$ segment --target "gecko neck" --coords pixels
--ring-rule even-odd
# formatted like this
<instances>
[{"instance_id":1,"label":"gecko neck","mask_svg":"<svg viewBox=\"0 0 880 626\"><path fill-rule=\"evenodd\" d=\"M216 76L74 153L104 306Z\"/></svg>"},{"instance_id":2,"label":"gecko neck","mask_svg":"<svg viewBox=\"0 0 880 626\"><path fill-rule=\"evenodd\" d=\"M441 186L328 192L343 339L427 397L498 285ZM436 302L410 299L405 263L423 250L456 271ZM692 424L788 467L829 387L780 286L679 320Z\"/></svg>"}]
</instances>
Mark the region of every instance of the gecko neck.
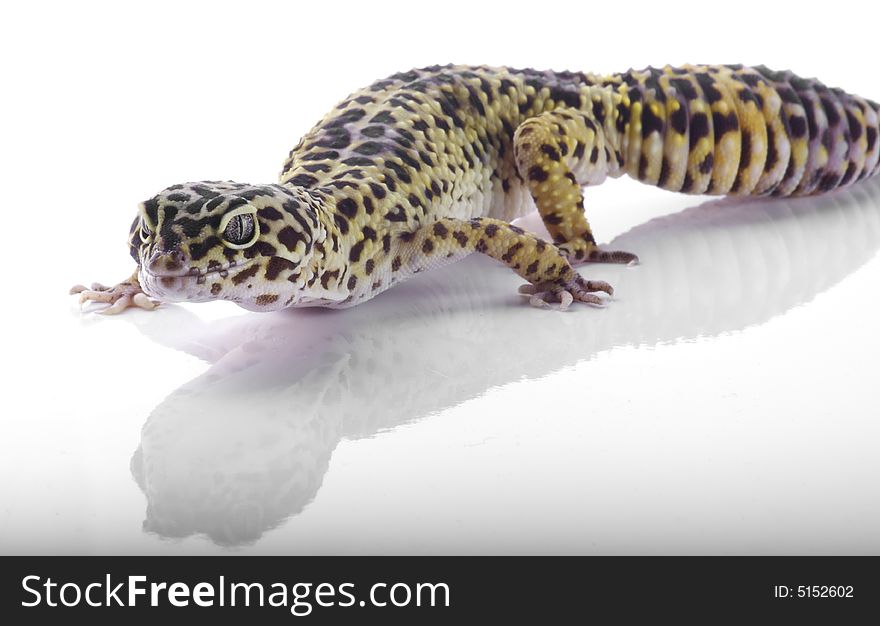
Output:
<instances>
[{"instance_id":1,"label":"gecko neck","mask_svg":"<svg viewBox=\"0 0 880 626\"><path fill-rule=\"evenodd\" d=\"M303 264L301 273L295 282L299 290L296 298L297 304L307 306L311 305L330 306L345 299L349 291L340 287L346 283L349 268L348 257L348 248L345 235L342 231L339 223L334 217L337 198L326 190L318 188L304 191L310 196L310 204L318 221L314 227L314 244L307 262Z\"/></svg>"}]
</instances>

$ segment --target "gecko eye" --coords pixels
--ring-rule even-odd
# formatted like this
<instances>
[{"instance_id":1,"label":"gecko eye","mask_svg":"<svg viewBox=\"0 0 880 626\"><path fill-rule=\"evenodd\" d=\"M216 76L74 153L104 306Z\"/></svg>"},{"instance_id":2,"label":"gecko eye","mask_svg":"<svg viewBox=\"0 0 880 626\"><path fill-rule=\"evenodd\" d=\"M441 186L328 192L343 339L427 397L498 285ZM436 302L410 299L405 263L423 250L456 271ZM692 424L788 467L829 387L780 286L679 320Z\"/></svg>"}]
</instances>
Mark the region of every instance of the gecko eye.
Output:
<instances>
[{"instance_id":1,"label":"gecko eye","mask_svg":"<svg viewBox=\"0 0 880 626\"><path fill-rule=\"evenodd\" d=\"M253 234L254 228L254 223L253 216L248 213L243 215L237 215L232 218L227 225L223 234L230 243L241 245L248 241Z\"/></svg>"},{"instance_id":2,"label":"gecko eye","mask_svg":"<svg viewBox=\"0 0 880 626\"><path fill-rule=\"evenodd\" d=\"M255 242L259 234L256 225L253 209L246 207L242 207L242 210L238 210L226 215L221 225L224 242L228 246L234 249L240 249L248 247Z\"/></svg>"}]
</instances>

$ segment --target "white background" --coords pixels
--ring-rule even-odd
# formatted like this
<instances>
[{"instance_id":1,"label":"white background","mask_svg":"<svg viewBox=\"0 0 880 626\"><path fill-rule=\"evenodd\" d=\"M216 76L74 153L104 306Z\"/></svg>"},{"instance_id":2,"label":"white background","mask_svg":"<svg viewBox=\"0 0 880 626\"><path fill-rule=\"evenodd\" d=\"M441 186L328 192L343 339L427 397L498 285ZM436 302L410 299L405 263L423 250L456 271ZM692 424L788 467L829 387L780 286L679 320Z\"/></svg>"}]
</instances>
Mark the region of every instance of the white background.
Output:
<instances>
[{"instance_id":1,"label":"white background","mask_svg":"<svg viewBox=\"0 0 880 626\"><path fill-rule=\"evenodd\" d=\"M584 274L612 281L619 294L605 311L580 306L565 314L533 310L516 297L517 276L477 257L411 281L354 310L252 314L223 303L171 307L107 318L81 312L66 291L72 283L120 280L133 268L124 242L137 203L171 183L203 179L272 182L296 139L348 92L400 69L449 62L609 72L665 63L744 63L791 69L874 99L880 98L876 11L867 3L818 8L788 3L443 3L31 3L0 9L0 173L2 180L3 389L0 422L0 553L243 553L880 554L880 412L877 408L877 356L880 352L880 185L869 183L821 198L775 202L704 202L619 179L587 192L588 214L600 240L641 255L639 268L587 267Z\"/></svg>"}]
</instances>

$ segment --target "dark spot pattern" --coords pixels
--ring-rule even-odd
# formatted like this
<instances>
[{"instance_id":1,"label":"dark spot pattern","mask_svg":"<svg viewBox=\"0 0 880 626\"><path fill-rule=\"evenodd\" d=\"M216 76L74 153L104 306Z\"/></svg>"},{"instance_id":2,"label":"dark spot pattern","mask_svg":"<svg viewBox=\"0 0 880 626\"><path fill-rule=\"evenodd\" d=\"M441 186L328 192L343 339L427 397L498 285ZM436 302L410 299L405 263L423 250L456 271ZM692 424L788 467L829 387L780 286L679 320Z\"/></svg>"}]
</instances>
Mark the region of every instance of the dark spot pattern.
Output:
<instances>
[{"instance_id":1,"label":"dark spot pattern","mask_svg":"<svg viewBox=\"0 0 880 626\"><path fill-rule=\"evenodd\" d=\"M279 256L272 256L270 259L266 267L265 276L267 280L274 280L284 271L293 269L297 266L292 262Z\"/></svg>"},{"instance_id":2,"label":"dark spot pattern","mask_svg":"<svg viewBox=\"0 0 880 626\"><path fill-rule=\"evenodd\" d=\"M237 286L256 275L259 270L259 265L253 264L245 269L231 276L232 283Z\"/></svg>"},{"instance_id":3,"label":"dark spot pattern","mask_svg":"<svg viewBox=\"0 0 880 626\"><path fill-rule=\"evenodd\" d=\"M689 146L692 151L701 138L709 136L709 121L707 115L702 112L698 112L691 118L690 125Z\"/></svg>"},{"instance_id":4,"label":"dark spot pattern","mask_svg":"<svg viewBox=\"0 0 880 626\"><path fill-rule=\"evenodd\" d=\"M542 167L535 165L530 168L528 174L529 179L533 181L540 182L546 181L548 177L548 173Z\"/></svg>"},{"instance_id":5,"label":"dark spot pattern","mask_svg":"<svg viewBox=\"0 0 880 626\"><path fill-rule=\"evenodd\" d=\"M688 126L687 111L685 107L680 107L673 112L670 116L670 126L678 133L682 135L688 130Z\"/></svg>"},{"instance_id":6,"label":"dark spot pattern","mask_svg":"<svg viewBox=\"0 0 880 626\"><path fill-rule=\"evenodd\" d=\"M704 160L700 163L699 168L700 173L704 174L708 174L712 172L714 156L711 152L705 156Z\"/></svg>"}]
</instances>

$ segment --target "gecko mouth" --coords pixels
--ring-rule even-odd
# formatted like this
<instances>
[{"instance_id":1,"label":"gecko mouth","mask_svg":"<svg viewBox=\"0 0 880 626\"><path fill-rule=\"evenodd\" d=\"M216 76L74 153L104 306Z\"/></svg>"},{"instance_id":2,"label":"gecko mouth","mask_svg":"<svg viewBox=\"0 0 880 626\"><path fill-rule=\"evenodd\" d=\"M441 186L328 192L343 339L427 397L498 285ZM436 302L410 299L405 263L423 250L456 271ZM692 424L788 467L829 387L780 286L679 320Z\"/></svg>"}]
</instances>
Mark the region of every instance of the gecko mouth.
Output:
<instances>
[{"instance_id":1,"label":"gecko mouth","mask_svg":"<svg viewBox=\"0 0 880 626\"><path fill-rule=\"evenodd\" d=\"M224 278L228 277L230 271L244 268L250 265L255 259L249 259L241 262L233 262L223 265L217 265L203 268L193 267L178 272L170 273L161 273L153 272L147 269L144 271L152 278L158 279L164 283L168 283L175 279L195 279L196 284L202 284L206 282L208 277L217 276Z\"/></svg>"}]
</instances>

